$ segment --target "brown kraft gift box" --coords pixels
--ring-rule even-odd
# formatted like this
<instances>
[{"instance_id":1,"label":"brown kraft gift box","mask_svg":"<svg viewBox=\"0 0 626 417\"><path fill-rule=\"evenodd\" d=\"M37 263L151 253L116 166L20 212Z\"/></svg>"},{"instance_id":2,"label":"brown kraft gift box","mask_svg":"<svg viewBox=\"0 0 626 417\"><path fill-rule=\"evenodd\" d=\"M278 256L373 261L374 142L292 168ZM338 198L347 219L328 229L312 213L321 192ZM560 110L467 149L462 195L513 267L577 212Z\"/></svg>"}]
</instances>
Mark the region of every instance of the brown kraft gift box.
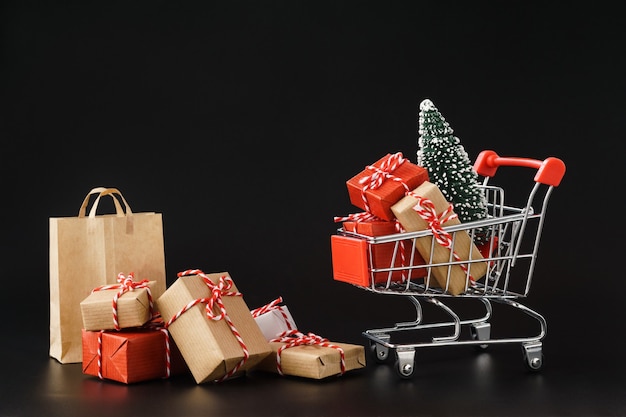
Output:
<instances>
[{"instance_id":1,"label":"brown kraft gift box","mask_svg":"<svg viewBox=\"0 0 626 417\"><path fill-rule=\"evenodd\" d=\"M484 258L466 231L459 231L454 238L454 252L463 260L472 260L465 264L474 280L478 280L486 274L487 268L487 262L479 262ZM466 290L466 271L458 264L449 266L432 266L431 271L439 287L445 289L454 296L462 293ZM413 208L418 201L414 196L408 195L391 207L395 216L407 232L419 231L429 229L428 223ZM416 247L426 262L430 264L449 263L451 259L450 250L436 242L434 244L434 250L431 255L432 241L432 235L416 239ZM427 181L412 191L414 195L430 200L433 204L438 217L451 205L445 198L436 184ZM442 224L443 227L461 224L456 216ZM449 284L447 281L449 269L450 277Z\"/></svg>"},{"instance_id":2,"label":"brown kraft gift box","mask_svg":"<svg viewBox=\"0 0 626 417\"><path fill-rule=\"evenodd\" d=\"M280 362L283 375L302 377L314 379L323 379L332 376L337 376L342 374L339 349L317 345L301 345L287 348L282 350ZM340 343L330 343L344 350L345 372L366 367L365 351L363 346L359 345ZM270 342L273 353L264 359L256 368L261 371L279 373L277 359L278 350L286 343L278 342Z\"/></svg>"},{"instance_id":3,"label":"brown kraft gift box","mask_svg":"<svg viewBox=\"0 0 626 417\"><path fill-rule=\"evenodd\" d=\"M125 329L118 331L82 331L83 358L82 369L84 374L96 376L102 375L102 379L108 379L128 384L143 381L167 377L166 334L160 330L142 328L144 329ZM188 372L186 365L171 337L169 341L170 351L170 375L177 375ZM99 347L98 338L101 334L101 368L100 373L98 355Z\"/></svg>"},{"instance_id":4,"label":"brown kraft gift box","mask_svg":"<svg viewBox=\"0 0 626 417\"><path fill-rule=\"evenodd\" d=\"M242 295L227 295L239 292L227 272L205 274L201 271L194 270L180 273L178 278L155 303L192 374L196 383L217 382L251 368L271 353L271 348L253 317ZM212 290L204 280L205 278L216 287L227 282L233 283L230 288L221 290L221 297L227 316L219 320L209 318L206 311L207 303L198 300L208 301L212 295ZM250 356L243 362L245 355L242 345L228 323L227 318L234 326ZM217 302L213 313L219 315Z\"/></svg>"},{"instance_id":5,"label":"brown kraft gift box","mask_svg":"<svg viewBox=\"0 0 626 417\"><path fill-rule=\"evenodd\" d=\"M120 289L106 289L104 290L95 290L80 303L80 307L83 321L83 329L91 331L100 330L109 330L116 329L113 313L112 303L114 298L120 291ZM153 306L151 303L152 292L148 293L148 288L137 288L125 292L117 299L117 306L118 328L140 327L146 323L152 318L153 312ZM155 281L150 281L147 285L152 291Z\"/></svg>"},{"instance_id":6,"label":"brown kraft gift box","mask_svg":"<svg viewBox=\"0 0 626 417\"><path fill-rule=\"evenodd\" d=\"M388 154L371 165L361 172L350 179L346 183L350 200L353 205L367 211L381 219L389 221L393 220L394 216L390 208L404 196L406 192L411 190L429 179L427 169L413 164L403 157L400 152L393 155ZM380 175L383 179L381 184L373 186L369 182L361 183L362 180L375 179L378 169L385 172L387 176ZM365 202L364 197L367 202L367 207Z\"/></svg>"}]
</instances>

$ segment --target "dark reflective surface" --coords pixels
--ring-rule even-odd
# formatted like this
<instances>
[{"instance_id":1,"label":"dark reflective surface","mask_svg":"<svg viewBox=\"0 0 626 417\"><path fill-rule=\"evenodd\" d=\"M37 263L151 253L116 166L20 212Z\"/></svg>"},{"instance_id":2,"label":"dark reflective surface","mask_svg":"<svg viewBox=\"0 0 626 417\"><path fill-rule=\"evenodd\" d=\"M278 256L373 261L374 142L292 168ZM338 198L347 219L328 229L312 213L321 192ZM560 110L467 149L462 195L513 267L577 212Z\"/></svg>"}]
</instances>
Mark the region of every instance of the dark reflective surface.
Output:
<instances>
[{"instance_id":1,"label":"dark reflective surface","mask_svg":"<svg viewBox=\"0 0 626 417\"><path fill-rule=\"evenodd\" d=\"M45 339L38 337L38 357L28 351L3 347L2 354L13 358L4 367L2 374L5 384L0 411L2 416L97 416L146 416L150 415L213 416L335 416L500 415L623 415L626 411L623 399L623 365L598 356L593 363L584 360L585 349L559 340L556 335L545 343L546 362L541 372L531 373L525 369L520 345L491 346L485 350L464 347L417 349L415 374L409 379L399 378L392 362L378 364L369 355L367 368L320 381L257 372L218 384L213 383L197 385L189 375L128 385L81 374L81 364L61 364L45 357Z\"/></svg>"}]
</instances>

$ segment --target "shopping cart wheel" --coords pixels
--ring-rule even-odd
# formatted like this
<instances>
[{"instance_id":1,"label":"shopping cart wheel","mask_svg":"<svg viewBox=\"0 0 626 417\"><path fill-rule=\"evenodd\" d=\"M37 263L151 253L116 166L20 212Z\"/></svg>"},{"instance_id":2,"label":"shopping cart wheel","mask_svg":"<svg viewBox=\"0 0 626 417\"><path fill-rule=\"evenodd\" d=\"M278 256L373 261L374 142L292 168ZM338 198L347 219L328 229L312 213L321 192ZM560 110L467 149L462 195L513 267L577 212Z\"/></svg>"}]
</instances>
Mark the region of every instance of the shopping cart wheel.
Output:
<instances>
[{"instance_id":1,"label":"shopping cart wheel","mask_svg":"<svg viewBox=\"0 0 626 417\"><path fill-rule=\"evenodd\" d=\"M397 357L394 366L400 377L404 379L408 379L412 378L414 372L415 366L415 349L410 348L406 349L396 348L396 355Z\"/></svg>"},{"instance_id":2,"label":"shopping cart wheel","mask_svg":"<svg viewBox=\"0 0 626 417\"><path fill-rule=\"evenodd\" d=\"M482 341L486 341L490 339L490 333L491 327L490 323L474 323L469 327L470 335L472 340ZM477 347L482 350L486 349L490 345L486 344L478 344Z\"/></svg>"},{"instance_id":3,"label":"shopping cart wheel","mask_svg":"<svg viewBox=\"0 0 626 417\"><path fill-rule=\"evenodd\" d=\"M523 350L523 354L526 366L529 370L535 372L540 370L543 365L544 359L542 351L542 342L530 342L528 343L523 343L522 346Z\"/></svg>"},{"instance_id":4,"label":"shopping cart wheel","mask_svg":"<svg viewBox=\"0 0 626 417\"><path fill-rule=\"evenodd\" d=\"M374 360L378 363L385 363L390 359L389 351L390 351L389 347L382 344L374 340L370 340L370 351ZM389 334L385 333L371 332L370 335L383 342L389 343L391 338Z\"/></svg>"},{"instance_id":5,"label":"shopping cart wheel","mask_svg":"<svg viewBox=\"0 0 626 417\"><path fill-rule=\"evenodd\" d=\"M387 362L390 356L389 353L389 348L378 343L374 342L370 342L370 349L372 356L377 363L383 363Z\"/></svg>"}]
</instances>

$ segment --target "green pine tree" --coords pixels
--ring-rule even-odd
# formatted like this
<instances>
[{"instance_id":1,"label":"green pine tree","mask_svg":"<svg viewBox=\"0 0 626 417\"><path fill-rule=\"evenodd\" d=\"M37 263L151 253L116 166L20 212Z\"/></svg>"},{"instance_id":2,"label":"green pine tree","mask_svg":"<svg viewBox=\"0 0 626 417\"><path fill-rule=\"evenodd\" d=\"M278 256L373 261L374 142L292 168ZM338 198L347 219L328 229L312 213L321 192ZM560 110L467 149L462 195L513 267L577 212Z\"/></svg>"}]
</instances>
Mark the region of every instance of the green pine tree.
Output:
<instances>
[{"instance_id":1,"label":"green pine tree","mask_svg":"<svg viewBox=\"0 0 626 417\"><path fill-rule=\"evenodd\" d=\"M453 204L454 210L461 222L467 222L487 218L488 213L485 197L479 186L478 177L468 156L458 137L453 134L453 130L431 100L426 99L421 102L419 111L417 164L428 170L430 181L438 186L446 199ZM479 230L474 240L477 244L488 242L487 230Z\"/></svg>"}]
</instances>

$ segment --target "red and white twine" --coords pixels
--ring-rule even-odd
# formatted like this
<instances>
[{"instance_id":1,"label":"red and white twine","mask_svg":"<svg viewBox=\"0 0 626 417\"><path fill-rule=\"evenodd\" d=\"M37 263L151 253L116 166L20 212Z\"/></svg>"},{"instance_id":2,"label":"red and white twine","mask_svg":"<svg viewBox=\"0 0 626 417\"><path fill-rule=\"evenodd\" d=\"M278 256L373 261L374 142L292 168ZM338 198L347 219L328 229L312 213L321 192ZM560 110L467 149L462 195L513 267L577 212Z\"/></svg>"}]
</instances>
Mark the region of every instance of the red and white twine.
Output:
<instances>
[{"instance_id":1,"label":"red and white twine","mask_svg":"<svg viewBox=\"0 0 626 417\"><path fill-rule=\"evenodd\" d=\"M269 303L264 306L255 309L251 311L253 318L256 318L271 311L276 310L280 313L286 325L288 330L292 330L293 328L287 315L284 310L282 306L278 305L283 301L282 297L278 297L278 298Z\"/></svg>"},{"instance_id":2,"label":"red and white twine","mask_svg":"<svg viewBox=\"0 0 626 417\"><path fill-rule=\"evenodd\" d=\"M433 235L438 243L452 251L452 255L456 261L463 261L456 252L452 250L453 244L452 236L443 229L442 225L448 221L458 217L453 210L453 205L450 203L444 211L439 215L437 215L434 203L428 199L411 192L407 194L415 198L417 202L412 208L428 223L428 227L432 231ZM468 265L464 264L458 264L469 277L471 285L476 284L474 279L468 272Z\"/></svg>"},{"instance_id":3,"label":"red and white twine","mask_svg":"<svg viewBox=\"0 0 626 417\"><path fill-rule=\"evenodd\" d=\"M228 291L233 287L234 283L231 278L225 275L221 276L216 284L205 274L201 270L195 269L182 271L177 274L179 278L184 276L195 275L200 276L211 291L211 296L197 299L191 301L164 324L166 329L183 314L196 305L201 303L206 304L205 310L207 318L214 321L225 320L234 336L237 340L243 351L243 358L236 366L214 382L220 382L234 375L245 363L249 358L250 354L241 335L230 318L223 303L222 296L242 296L242 293L235 291ZM219 309L219 314L213 313L216 305Z\"/></svg>"},{"instance_id":4,"label":"red and white twine","mask_svg":"<svg viewBox=\"0 0 626 417\"><path fill-rule=\"evenodd\" d=\"M277 350L277 370L280 375L284 375L283 372L281 362L281 355L284 350L287 349L298 346L309 345L314 345L336 349L340 355L340 374L342 375L346 372L345 357L344 351L340 346L333 344L326 339L312 333L305 334L295 329L280 333L276 338L270 340L270 342L278 342L285 343Z\"/></svg>"},{"instance_id":5,"label":"red and white twine","mask_svg":"<svg viewBox=\"0 0 626 417\"><path fill-rule=\"evenodd\" d=\"M146 279L138 282L134 282L134 273L132 272L127 276L125 276L121 273L119 273L117 278L118 284L105 285L94 288L92 292L115 289L120 289L114 296L112 302L112 309L114 326L116 330L120 330L118 318L118 300L126 292L141 288L146 288L149 302L149 307L151 318L155 312L153 310L154 306L150 288L148 284L150 282Z\"/></svg>"},{"instance_id":6,"label":"red and white twine","mask_svg":"<svg viewBox=\"0 0 626 417\"><path fill-rule=\"evenodd\" d=\"M161 313L156 313L150 322L146 323L143 327L155 330L161 331L164 335L165 351L166 373L165 378L170 377L171 373L171 357L170 336L169 332L167 328L165 328L165 324L160 314Z\"/></svg>"},{"instance_id":7,"label":"red and white twine","mask_svg":"<svg viewBox=\"0 0 626 417\"><path fill-rule=\"evenodd\" d=\"M104 332L104 330L102 330L98 332L97 343L97 357L98 375L99 379L103 379L102 366L102 336Z\"/></svg>"}]
</instances>

